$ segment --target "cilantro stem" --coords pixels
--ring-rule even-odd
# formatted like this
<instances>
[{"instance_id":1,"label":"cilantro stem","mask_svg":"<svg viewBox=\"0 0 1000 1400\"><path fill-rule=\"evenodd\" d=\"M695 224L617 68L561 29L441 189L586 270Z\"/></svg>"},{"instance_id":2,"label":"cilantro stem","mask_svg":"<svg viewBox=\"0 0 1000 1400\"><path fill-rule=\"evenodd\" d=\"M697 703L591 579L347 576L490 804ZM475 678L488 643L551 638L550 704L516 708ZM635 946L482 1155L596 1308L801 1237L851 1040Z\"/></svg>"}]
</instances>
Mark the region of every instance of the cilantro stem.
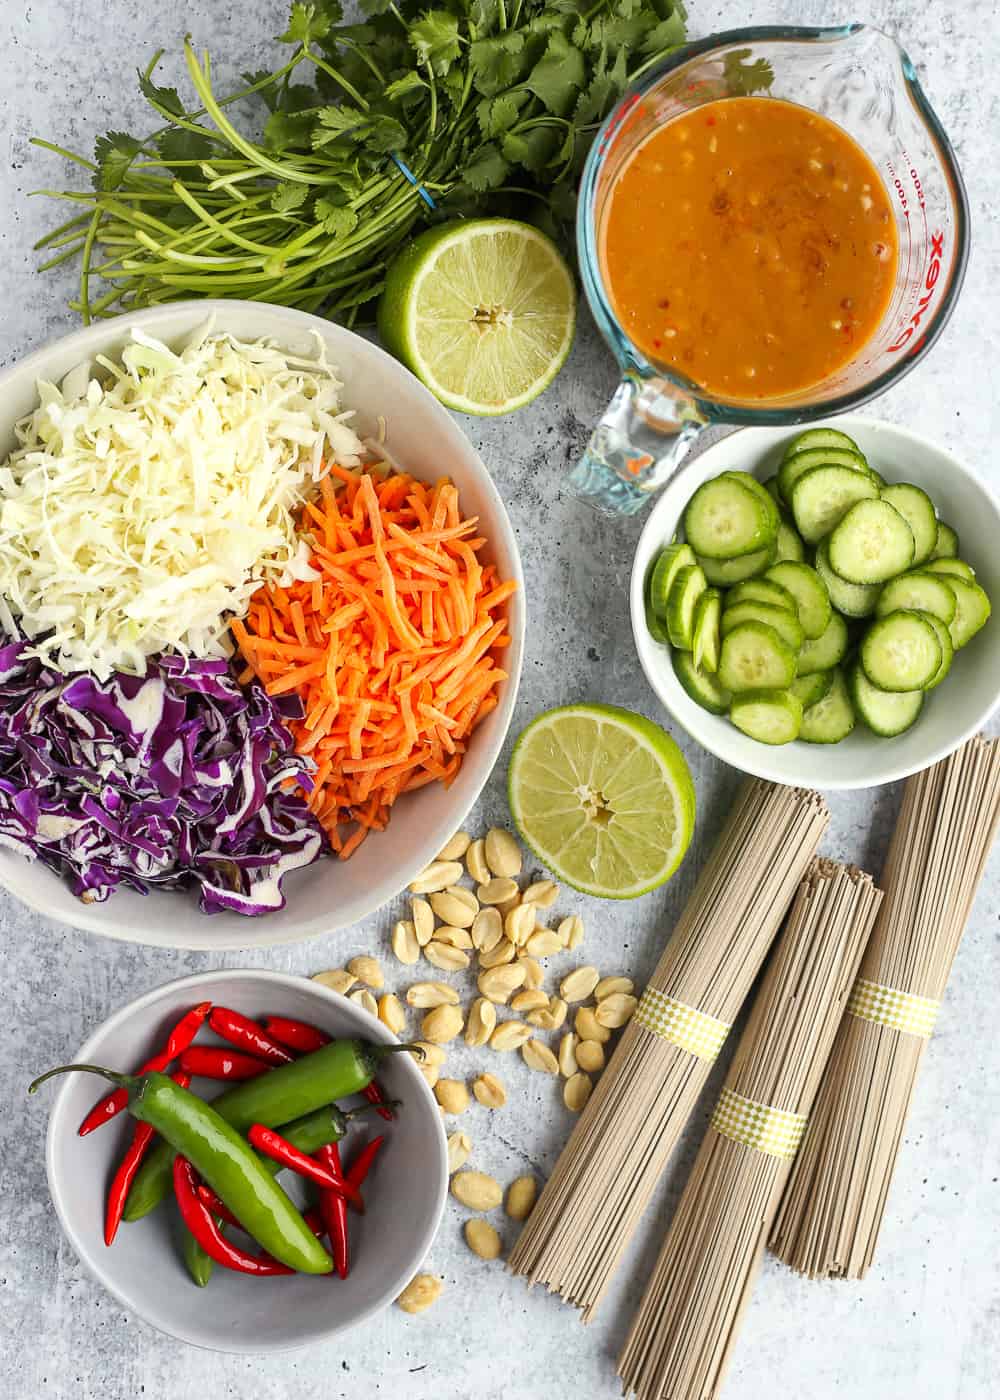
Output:
<instances>
[{"instance_id":1,"label":"cilantro stem","mask_svg":"<svg viewBox=\"0 0 1000 1400\"><path fill-rule=\"evenodd\" d=\"M226 240L243 249L269 257L273 252L272 248L245 238L213 216L180 181L175 181L173 187L177 197L207 225Z\"/></svg>"},{"instance_id":2,"label":"cilantro stem","mask_svg":"<svg viewBox=\"0 0 1000 1400\"><path fill-rule=\"evenodd\" d=\"M29 143L54 153L91 171L96 173L98 168L95 163L63 147L39 137L31 137Z\"/></svg>"},{"instance_id":3,"label":"cilantro stem","mask_svg":"<svg viewBox=\"0 0 1000 1400\"><path fill-rule=\"evenodd\" d=\"M90 222L82 250L82 258L80 278L80 291L81 315L85 325L89 325L91 321L91 313L89 295L89 287L91 259L101 216L99 210L95 212Z\"/></svg>"},{"instance_id":4,"label":"cilantro stem","mask_svg":"<svg viewBox=\"0 0 1000 1400\"><path fill-rule=\"evenodd\" d=\"M303 53L322 71L335 81L360 109L367 113L370 109L370 103L359 94L356 88L335 69L324 60L316 55L309 49L303 46Z\"/></svg>"}]
</instances>

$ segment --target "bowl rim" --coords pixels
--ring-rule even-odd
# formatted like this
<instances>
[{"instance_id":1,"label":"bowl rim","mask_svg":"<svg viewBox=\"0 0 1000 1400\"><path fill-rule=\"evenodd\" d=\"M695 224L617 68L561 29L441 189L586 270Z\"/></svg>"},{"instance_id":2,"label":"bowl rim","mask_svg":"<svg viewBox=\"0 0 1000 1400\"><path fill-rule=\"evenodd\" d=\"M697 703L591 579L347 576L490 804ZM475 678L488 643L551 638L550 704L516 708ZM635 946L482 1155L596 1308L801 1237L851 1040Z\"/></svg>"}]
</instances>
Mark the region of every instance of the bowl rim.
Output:
<instances>
[{"instance_id":1,"label":"bowl rim","mask_svg":"<svg viewBox=\"0 0 1000 1400\"><path fill-rule=\"evenodd\" d=\"M394 1281L352 1319L296 1342L242 1345L230 1338L225 1346L180 1335L123 1293L95 1256L91 1256L65 1209L55 1163L57 1135L65 1130L61 1119L67 1116L71 1081L66 1079L59 1087L49 1109L45 1148L45 1165L48 1192L64 1235L87 1272L131 1316L136 1316L158 1332L201 1350L230 1354L259 1355L297 1350L326 1341L362 1324L391 1304L419 1269L439 1230L448 1194L447 1142L443 1124L433 1093L410 1056L401 1056L423 1109L434 1126L437 1155L438 1185L432 1214L420 1237L419 1254L405 1279ZM163 983L120 1007L98 1025L75 1054L72 1062L91 1060L94 1045L133 1016L149 1008L168 993L186 986L202 988L237 977L302 991L304 983L321 1001L327 1001L355 1022L364 1015L371 1022L369 1038L390 1044L398 1040L381 1022L359 1010L342 994L304 977L262 969L234 968L192 974Z\"/></svg>"},{"instance_id":2,"label":"bowl rim","mask_svg":"<svg viewBox=\"0 0 1000 1400\"><path fill-rule=\"evenodd\" d=\"M683 464L649 514L636 545L630 574L629 609L634 645L643 673L658 702L698 745L729 766L747 774L787 786L814 783L805 771L793 779L768 762L769 748L762 744L755 745L762 751L758 761L742 763L714 738L715 729L709 726L709 733L693 732L671 703L671 697L650 666L651 643L646 633L644 611L644 568L639 564L651 537L664 537L664 519L673 512L673 494L669 488L686 479ZM1000 708L1000 687L977 719L917 762L889 762L864 780L825 775L815 785L827 791L858 791L899 781L947 757L982 728ZM849 429L853 426L879 433L939 455L987 501L996 515L1000 516L1000 499L989 483L959 459L952 451L924 435L889 421L858 414L844 414L830 420L830 425ZM771 439L769 450L784 437L801 431L801 425L744 426L712 443L688 462L693 469L710 453L746 434ZM826 418L808 426L815 427L827 426ZM757 463L761 454L750 454Z\"/></svg>"},{"instance_id":3,"label":"bowl rim","mask_svg":"<svg viewBox=\"0 0 1000 1400\"><path fill-rule=\"evenodd\" d=\"M512 563L508 574L518 587L508 602L508 625L512 641L504 661L509 676L502 682L491 743L478 735L477 777L463 802L455 807L451 828L458 830L480 797L499 760L512 723L523 670L528 607L519 542L505 504L485 462L466 431L422 383L403 364L356 331L299 309L232 298L214 298L202 300L181 300L125 314L79 328L46 343L0 371L0 399L11 380L28 374L41 379L47 360L56 353L72 352L84 360L109 338L124 339L134 326L155 335L158 324L188 314L193 327L228 312L275 318L300 330L341 335L357 343L392 375L405 380L438 420L442 434L460 439L496 522L490 533L502 541ZM398 896L435 853L431 848L423 859L406 864L390 863L397 872L395 888L347 921L340 919L336 900L327 913L277 929L271 917L245 918L223 933L217 920L204 915L197 934L182 933L147 940L141 918L110 925L103 916L110 902L87 904L79 900L71 913L51 908L34 877L38 862L20 858L8 868L0 862L0 886L31 910L64 926L135 944L207 952L236 951L292 945L336 931L369 916ZM177 892L151 891L147 898L177 897ZM277 916L292 912L292 899ZM184 333L165 330L168 337ZM261 332L275 337L274 329ZM471 760L467 753L462 770Z\"/></svg>"}]
</instances>

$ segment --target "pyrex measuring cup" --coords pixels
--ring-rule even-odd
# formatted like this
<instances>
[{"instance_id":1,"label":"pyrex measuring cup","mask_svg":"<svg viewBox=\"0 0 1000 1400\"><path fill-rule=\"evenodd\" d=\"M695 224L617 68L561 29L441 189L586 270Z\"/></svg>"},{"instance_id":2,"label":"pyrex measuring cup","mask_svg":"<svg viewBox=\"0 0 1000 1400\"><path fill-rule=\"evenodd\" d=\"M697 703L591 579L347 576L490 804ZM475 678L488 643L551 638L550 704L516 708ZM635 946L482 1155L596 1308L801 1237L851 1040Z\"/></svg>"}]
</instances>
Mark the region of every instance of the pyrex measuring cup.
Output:
<instances>
[{"instance_id":1,"label":"pyrex measuring cup","mask_svg":"<svg viewBox=\"0 0 1000 1400\"><path fill-rule=\"evenodd\" d=\"M585 453L570 474L573 492L606 513L634 514L675 471L700 431L711 423L763 425L796 424L855 408L885 390L921 359L943 329L961 288L969 247L968 203L954 153L920 86L910 59L890 37L866 25L823 29L771 27L731 31L685 47L634 85L609 115L590 152L582 179L576 227L582 279L595 319L622 367L622 380ZM893 205L899 248L896 282L878 330L850 362L804 392L750 403L710 395L674 368L651 362L629 339L616 319L602 275L600 252L601 224L616 177L639 144L661 124L708 101L751 94L773 96L811 108L838 124L856 140L879 170Z\"/></svg>"}]
</instances>

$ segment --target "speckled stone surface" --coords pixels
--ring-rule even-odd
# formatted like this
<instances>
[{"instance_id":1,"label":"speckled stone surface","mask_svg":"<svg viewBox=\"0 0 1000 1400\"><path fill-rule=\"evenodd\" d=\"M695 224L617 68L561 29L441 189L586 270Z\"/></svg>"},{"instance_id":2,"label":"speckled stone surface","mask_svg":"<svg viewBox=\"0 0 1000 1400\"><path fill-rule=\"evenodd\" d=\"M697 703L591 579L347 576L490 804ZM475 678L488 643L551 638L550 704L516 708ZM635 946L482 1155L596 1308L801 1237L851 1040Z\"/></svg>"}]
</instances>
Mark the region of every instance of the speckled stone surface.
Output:
<instances>
[{"instance_id":1,"label":"speckled stone surface","mask_svg":"<svg viewBox=\"0 0 1000 1400\"><path fill-rule=\"evenodd\" d=\"M66 1058L100 1020L137 993L198 968L251 965L309 974L387 941L391 910L362 927L291 949L219 958L125 946L54 926L0 894L3 1006L0 1022L0 1395L15 1400L202 1396L363 1400L384 1394L416 1400L549 1400L616 1395L614 1360L705 1122L710 1091L665 1179L598 1320L585 1332L571 1309L470 1255L460 1237L460 1210L451 1202L427 1265L446 1279L446 1294L433 1313L413 1319L392 1308L366 1329L324 1347L279 1356L236 1358L183 1348L128 1315L87 1276L53 1222L44 1182L44 1105L23 1098L31 1073ZM726 1393L730 1400L756 1400L777 1390L815 1400L989 1400L1000 1376L1000 1068L994 999L1000 980L1000 860L995 853L972 917L910 1119L876 1265L863 1286L807 1284L768 1260L749 1310ZM9 0L0 9L0 160L4 213L0 226L0 358L4 364L72 328L68 277L35 275L31 245L52 220L52 208L25 195L66 176L57 159L26 144L38 133L85 151L106 127L128 128L143 119L133 74L156 44L177 49L186 29L214 50L221 80L263 61L284 18L283 1ZM611 526L569 500L561 482L615 381L610 360L585 315L572 358L552 391L514 419L464 424L496 476L518 530L530 594L531 624L516 728L542 707L578 699L610 699L662 719L634 659L625 588L638 524ZM917 0L886 0L844 8L824 0L780 0L752 5L689 0L693 35L744 24L867 19L904 38L962 159L970 189L976 242L963 299L935 353L872 411L944 442L1000 485L995 449L1000 431L1000 226L996 221L1000 13L994 0L928 7ZM697 836L682 871L666 890L620 908L580 898L563 903L585 915L589 960L643 978L685 900L738 778L679 734L700 794ZM570 1128L552 1083L507 1056L508 1107L491 1116L477 1106L461 1122L475 1141L475 1164L507 1181L524 1171L548 1172ZM879 870L899 793L834 794L827 852ZM477 813L481 822L506 819L501 765Z\"/></svg>"}]
</instances>

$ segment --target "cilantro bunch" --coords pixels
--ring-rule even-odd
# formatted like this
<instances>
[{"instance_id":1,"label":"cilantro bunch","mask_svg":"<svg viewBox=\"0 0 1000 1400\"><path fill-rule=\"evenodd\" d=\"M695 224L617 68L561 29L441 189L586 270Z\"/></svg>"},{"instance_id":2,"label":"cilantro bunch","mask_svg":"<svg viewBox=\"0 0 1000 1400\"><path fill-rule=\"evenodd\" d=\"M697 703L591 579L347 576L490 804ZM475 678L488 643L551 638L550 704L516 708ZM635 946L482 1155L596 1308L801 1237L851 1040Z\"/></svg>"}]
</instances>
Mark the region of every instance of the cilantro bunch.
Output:
<instances>
[{"instance_id":1,"label":"cilantro bunch","mask_svg":"<svg viewBox=\"0 0 1000 1400\"><path fill-rule=\"evenodd\" d=\"M320 312L352 324L380 291L386 266L402 243L427 222L462 214L503 214L539 222L557 235L573 222L577 179L597 127L630 81L684 40L684 11L680 0L449 0L428 10L417 0L360 0L363 23L344 23L339 0L294 3L282 43L292 46L291 58L271 72L244 73L245 87L222 98L214 91L210 58L185 42L184 56L195 98L189 107L176 88L158 86L152 77L162 52L139 74L141 90L162 124L146 138L115 130L98 138L93 162L44 140L37 142L92 172L92 191L44 191L82 208L39 243L51 253L43 268L80 259L80 293L72 305L87 322L125 310L195 296L249 297Z\"/></svg>"}]
</instances>

